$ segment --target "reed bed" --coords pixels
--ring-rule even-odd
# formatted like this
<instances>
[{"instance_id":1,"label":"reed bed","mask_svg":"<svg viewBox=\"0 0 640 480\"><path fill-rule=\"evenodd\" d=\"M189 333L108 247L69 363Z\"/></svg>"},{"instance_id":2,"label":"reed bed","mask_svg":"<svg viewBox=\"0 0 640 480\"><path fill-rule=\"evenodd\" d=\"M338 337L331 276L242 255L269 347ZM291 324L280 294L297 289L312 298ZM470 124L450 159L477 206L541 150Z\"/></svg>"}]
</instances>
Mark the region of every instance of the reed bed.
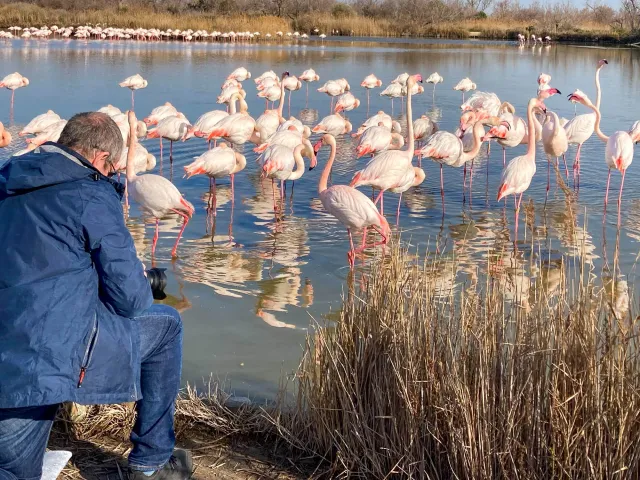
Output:
<instances>
[{"instance_id":1,"label":"reed bed","mask_svg":"<svg viewBox=\"0 0 640 480\"><path fill-rule=\"evenodd\" d=\"M215 389L202 397L190 388L177 403L178 430L198 425L207 427L214 436L248 435L293 459L314 459L313 478L512 479L637 479L640 475L640 353L635 305L629 306L626 282L607 279L599 285L586 263L561 261L530 285L517 252L488 251L486 270L497 273L454 288L457 259L450 254L424 259L394 245L384 258L374 261L369 274L350 276L338 321L319 324L308 337L300 366L282 397L294 400L267 407L228 408L223 391ZM120 410L112 421L113 407L98 407L75 427L81 435L109 432L125 438L132 420ZM97 413L112 410L106 418Z\"/></svg>"}]
</instances>

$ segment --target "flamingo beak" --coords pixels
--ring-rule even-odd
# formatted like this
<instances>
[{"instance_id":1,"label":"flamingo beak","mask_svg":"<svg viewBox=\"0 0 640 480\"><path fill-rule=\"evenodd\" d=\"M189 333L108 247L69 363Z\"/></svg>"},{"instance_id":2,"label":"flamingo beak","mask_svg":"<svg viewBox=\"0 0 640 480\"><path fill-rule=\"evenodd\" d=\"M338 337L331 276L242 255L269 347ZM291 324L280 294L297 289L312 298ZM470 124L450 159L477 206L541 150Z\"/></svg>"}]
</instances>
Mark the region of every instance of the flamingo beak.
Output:
<instances>
[{"instance_id":1,"label":"flamingo beak","mask_svg":"<svg viewBox=\"0 0 640 480\"><path fill-rule=\"evenodd\" d=\"M511 126L509 122L507 121L503 121L499 124L506 127L509 131L511 130Z\"/></svg>"},{"instance_id":2,"label":"flamingo beak","mask_svg":"<svg viewBox=\"0 0 640 480\"><path fill-rule=\"evenodd\" d=\"M317 155L322 146L322 140L319 140L319 141L315 143L313 147L314 155Z\"/></svg>"}]
</instances>

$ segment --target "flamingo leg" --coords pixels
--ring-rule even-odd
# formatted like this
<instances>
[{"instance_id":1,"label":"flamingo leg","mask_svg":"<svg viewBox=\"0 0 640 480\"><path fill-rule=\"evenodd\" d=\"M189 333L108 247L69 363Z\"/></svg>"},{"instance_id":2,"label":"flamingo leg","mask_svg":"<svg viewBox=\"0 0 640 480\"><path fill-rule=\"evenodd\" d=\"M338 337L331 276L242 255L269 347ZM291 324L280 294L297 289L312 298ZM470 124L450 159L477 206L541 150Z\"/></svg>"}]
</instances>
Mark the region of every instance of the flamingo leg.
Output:
<instances>
[{"instance_id":1,"label":"flamingo leg","mask_svg":"<svg viewBox=\"0 0 640 480\"><path fill-rule=\"evenodd\" d=\"M445 205L444 204L444 192L443 173L443 166L444 165L440 164L440 170L441 190L441 195L443 211L444 212Z\"/></svg>"},{"instance_id":2,"label":"flamingo leg","mask_svg":"<svg viewBox=\"0 0 640 480\"><path fill-rule=\"evenodd\" d=\"M361 252L365 247L366 243L367 227L364 227L363 230L363 235L360 250Z\"/></svg>"},{"instance_id":3,"label":"flamingo leg","mask_svg":"<svg viewBox=\"0 0 640 480\"><path fill-rule=\"evenodd\" d=\"M506 149L503 145L503 169L506 165Z\"/></svg>"},{"instance_id":4,"label":"flamingo leg","mask_svg":"<svg viewBox=\"0 0 640 480\"><path fill-rule=\"evenodd\" d=\"M547 174L548 180L546 189L547 195L550 189L550 165L551 161L550 157L547 158L548 162L548 176Z\"/></svg>"},{"instance_id":5,"label":"flamingo leg","mask_svg":"<svg viewBox=\"0 0 640 480\"><path fill-rule=\"evenodd\" d=\"M566 153L563 153L562 157L564 162L566 177L568 181L568 176L569 174L567 164L566 157Z\"/></svg>"},{"instance_id":6,"label":"flamingo leg","mask_svg":"<svg viewBox=\"0 0 640 480\"><path fill-rule=\"evenodd\" d=\"M273 204L274 212L278 211L277 210L277 207L275 193L274 179L272 177L272 188L273 200Z\"/></svg>"},{"instance_id":7,"label":"flamingo leg","mask_svg":"<svg viewBox=\"0 0 640 480\"><path fill-rule=\"evenodd\" d=\"M230 175L231 179L231 194L232 198L231 200L232 206L233 208L235 197L234 180L235 174L232 174Z\"/></svg>"},{"instance_id":8,"label":"flamingo leg","mask_svg":"<svg viewBox=\"0 0 640 480\"><path fill-rule=\"evenodd\" d=\"M376 242L370 246L374 247L380 245L386 245L388 242L388 236L384 234L382 230L377 226L372 224L372 228L378 232L382 238L382 242Z\"/></svg>"},{"instance_id":9,"label":"flamingo leg","mask_svg":"<svg viewBox=\"0 0 640 480\"><path fill-rule=\"evenodd\" d=\"M608 197L610 182L611 174L611 170L609 167L608 175L606 191L604 205L604 209L606 215L606 210L608 201Z\"/></svg>"},{"instance_id":10,"label":"flamingo leg","mask_svg":"<svg viewBox=\"0 0 640 480\"><path fill-rule=\"evenodd\" d=\"M466 92L462 91L462 100L463 104L465 100L465 93Z\"/></svg>"},{"instance_id":11,"label":"flamingo leg","mask_svg":"<svg viewBox=\"0 0 640 480\"><path fill-rule=\"evenodd\" d=\"M348 256L348 261L351 268L353 268L355 264L355 251L351 230L350 228L347 228L348 235L350 243L350 249L347 256Z\"/></svg>"},{"instance_id":12,"label":"flamingo leg","mask_svg":"<svg viewBox=\"0 0 640 480\"><path fill-rule=\"evenodd\" d=\"M174 141L170 140L170 162L172 165L173 159L173 155L172 150L173 142Z\"/></svg>"},{"instance_id":13,"label":"flamingo leg","mask_svg":"<svg viewBox=\"0 0 640 480\"><path fill-rule=\"evenodd\" d=\"M619 194L618 202L618 206L619 210L621 205L623 188L626 170L622 170L622 177Z\"/></svg>"},{"instance_id":14,"label":"flamingo leg","mask_svg":"<svg viewBox=\"0 0 640 480\"><path fill-rule=\"evenodd\" d=\"M370 92L368 88L367 90L367 113L369 112L370 98Z\"/></svg>"},{"instance_id":15,"label":"flamingo leg","mask_svg":"<svg viewBox=\"0 0 640 480\"><path fill-rule=\"evenodd\" d=\"M487 144L487 155L491 154L490 153L491 141L488 141Z\"/></svg>"},{"instance_id":16,"label":"flamingo leg","mask_svg":"<svg viewBox=\"0 0 640 480\"><path fill-rule=\"evenodd\" d=\"M132 110L134 110L134 90L131 90L131 98L132 106Z\"/></svg>"},{"instance_id":17,"label":"flamingo leg","mask_svg":"<svg viewBox=\"0 0 640 480\"><path fill-rule=\"evenodd\" d=\"M15 90L12 90L11 98L11 102L10 105L11 109L13 109L14 103Z\"/></svg>"},{"instance_id":18,"label":"flamingo leg","mask_svg":"<svg viewBox=\"0 0 640 480\"><path fill-rule=\"evenodd\" d=\"M163 145L162 138L161 136L159 140L160 142L160 155L162 161L163 153Z\"/></svg>"},{"instance_id":19,"label":"flamingo leg","mask_svg":"<svg viewBox=\"0 0 640 480\"><path fill-rule=\"evenodd\" d=\"M520 193L518 200L516 204L515 213L515 230L516 240L517 238L518 226L519 216L520 206L522 198L523 193ZM516 198L514 194L514 203Z\"/></svg>"},{"instance_id":20,"label":"flamingo leg","mask_svg":"<svg viewBox=\"0 0 640 480\"><path fill-rule=\"evenodd\" d=\"M574 170L574 182L575 184L577 178L577 187L579 190L580 174L580 157L582 144L579 144L577 150L573 168Z\"/></svg>"},{"instance_id":21,"label":"flamingo leg","mask_svg":"<svg viewBox=\"0 0 640 480\"><path fill-rule=\"evenodd\" d=\"M180 230L177 238L171 253L173 258L177 256L177 248L182 235L189 221L189 217L185 214L174 209L171 210L181 216L184 220L183 224Z\"/></svg>"},{"instance_id":22,"label":"flamingo leg","mask_svg":"<svg viewBox=\"0 0 640 480\"><path fill-rule=\"evenodd\" d=\"M155 254L156 246L159 236L159 220L157 217L156 219L155 234L154 234L152 246L152 256Z\"/></svg>"},{"instance_id":23,"label":"flamingo leg","mask_svg":"<svg viewBox=\"0 0 640 480\"><path fill-rule=\"evenodd\" d=\"M214 177L213 179L212 201L213 215L215 218L217 215L217 201L216 184L216 180Z\"/></svg>"},{"instance_id":24,"label":"flamingo leg","mask_svg":"<svg viewBox=\"0 0 640 480\"><path fill-rule=\"evenodd\" d=\"M399 224L399 221L400 209L402 197L402 191L399 196L398 207L397 206L396 219L396 226L400 225Z\"/></svg>"},{"instance_id":25,"label":"flamingo leg","mask_svg":"<svg viewBox=\"0 0 640 480\"><path fill-rule=\"evenodd\" d=\"M291 94L290 92L288 99L288 113L290 117L291 114Z\"/></svg>"}]
</instances>

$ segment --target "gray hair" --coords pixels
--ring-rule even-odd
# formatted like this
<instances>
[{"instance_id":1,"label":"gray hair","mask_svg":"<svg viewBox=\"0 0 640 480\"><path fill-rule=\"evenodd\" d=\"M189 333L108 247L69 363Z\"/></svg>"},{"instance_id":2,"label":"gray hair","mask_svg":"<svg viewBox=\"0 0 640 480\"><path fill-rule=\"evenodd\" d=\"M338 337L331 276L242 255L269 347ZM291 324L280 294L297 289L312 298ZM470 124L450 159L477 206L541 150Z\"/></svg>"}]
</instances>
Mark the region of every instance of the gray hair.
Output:
<instances>
[{"instance_id":1,"label":"gray hair","mask_svg":"<svg viewBox=\"0 0 640 480\"><path fill-rule=\"evenodd\" d=\"M120 129L112 118L104 113L96 112L83 112L75 115L68 121L60 135L57 143L77 151L84 156L92 156L95 151L107 152L109 155L105 161L110 165L114 165L120 159L123 149L123 138Z\"/></svg>"}]
</instances>

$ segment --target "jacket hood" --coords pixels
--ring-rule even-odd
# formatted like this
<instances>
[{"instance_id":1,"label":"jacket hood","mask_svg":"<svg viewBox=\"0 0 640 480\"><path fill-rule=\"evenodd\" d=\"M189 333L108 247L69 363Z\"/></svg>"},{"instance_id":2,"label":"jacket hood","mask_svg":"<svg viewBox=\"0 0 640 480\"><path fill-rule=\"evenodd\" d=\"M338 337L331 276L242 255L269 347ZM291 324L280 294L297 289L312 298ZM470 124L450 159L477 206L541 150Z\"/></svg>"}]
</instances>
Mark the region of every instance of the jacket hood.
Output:
<instances>
[{"instance_id":1,"label":"jacket hood","mask_svg":"<svg viewBox=\"0 0 640 480\"><path fill-rule=\"evenodd\" d=\"M124 191L123 185L103 175L89 163L86 159L76 152L64 146L51 142L47 142L29 153L19 156L12 157L0 170L0 199L21 194L48 186L85 179L91 179L95 181L103 180L109 182L121 197Z\"/></svg>"}]
</instances>

